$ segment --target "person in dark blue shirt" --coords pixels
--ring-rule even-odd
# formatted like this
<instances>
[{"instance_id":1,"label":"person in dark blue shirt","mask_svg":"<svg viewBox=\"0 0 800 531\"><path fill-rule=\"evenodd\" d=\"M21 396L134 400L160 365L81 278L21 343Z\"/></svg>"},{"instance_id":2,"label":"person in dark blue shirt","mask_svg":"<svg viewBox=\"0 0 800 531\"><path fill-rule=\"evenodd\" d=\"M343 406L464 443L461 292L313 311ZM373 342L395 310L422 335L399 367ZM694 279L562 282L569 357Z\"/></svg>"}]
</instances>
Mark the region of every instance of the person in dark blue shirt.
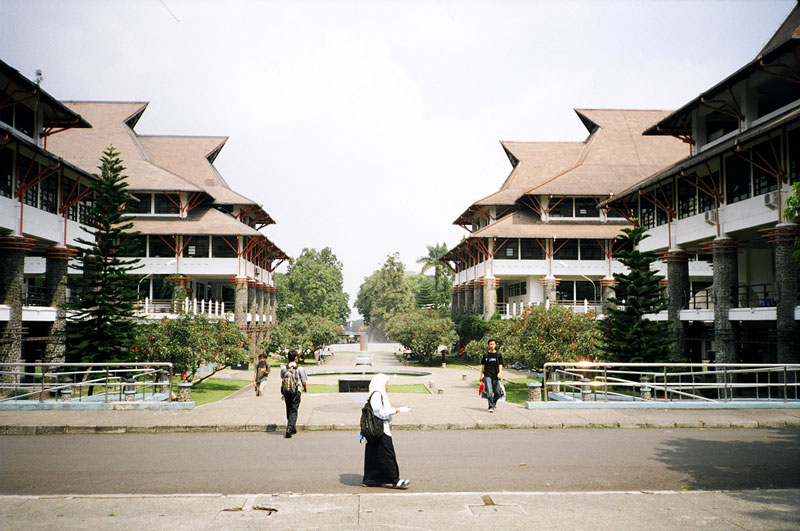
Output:
<instances>
[{"instance_id":1,"label":"person in dark blue shirt","mask_svg":"<svg viewBox=\"0 0 800 531\"><path fill-rule=\"evenodd\" d=\"M497 350L497 344L495 339L488 339L488 352L484 354L481 363L480 379L484 384L484 389L488 402L488 408L489 412L494 412L496 402L500 397L501 393L500 388L500 380L503 367L503 360L502 356Z\"/></svg>"}]
</instances>

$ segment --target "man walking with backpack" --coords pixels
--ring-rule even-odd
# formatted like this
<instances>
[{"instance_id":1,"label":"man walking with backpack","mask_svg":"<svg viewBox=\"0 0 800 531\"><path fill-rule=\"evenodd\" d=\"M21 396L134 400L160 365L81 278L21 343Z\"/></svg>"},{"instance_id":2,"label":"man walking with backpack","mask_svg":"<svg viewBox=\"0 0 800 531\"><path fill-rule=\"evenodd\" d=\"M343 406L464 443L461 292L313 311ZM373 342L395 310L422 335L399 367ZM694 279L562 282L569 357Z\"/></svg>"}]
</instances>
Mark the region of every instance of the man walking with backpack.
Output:
<instances>
[{"instance_id":1,"label":"man walking with backpack","mask_svg":"<svg viewBox=\"0 0 800 531\"><path fill-rule=\"evenodd\" d=\"M282 398L285 402L287 419L287 426L285 437L290 439L296 432L296 424L302 391L307 391L307 376L305 370L297 364L298 353L293 351L288 354L288 363L281 368L281 390Z\"/></svg>"}]
</instances>

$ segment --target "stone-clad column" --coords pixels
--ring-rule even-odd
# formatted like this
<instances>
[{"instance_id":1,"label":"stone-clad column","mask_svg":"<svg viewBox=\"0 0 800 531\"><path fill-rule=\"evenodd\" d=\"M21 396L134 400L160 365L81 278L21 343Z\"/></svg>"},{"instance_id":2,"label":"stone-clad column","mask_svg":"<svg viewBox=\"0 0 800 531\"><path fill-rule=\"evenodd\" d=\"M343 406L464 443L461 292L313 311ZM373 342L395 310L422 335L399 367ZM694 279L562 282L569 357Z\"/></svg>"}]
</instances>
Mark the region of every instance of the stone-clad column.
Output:
<instances>
[{"instance_id":1,"label":"stone-clad column","mask_svg":"<svg viewBox=\"0 0 800 531\"><path fill-rule=\"evenodd\" d=\"M497 308L497 287L499 284L499 280L493 277L486 277L481 279L483 286L483 318L488 321L494 314Z\"/></svg>"},{"instance_id":2,"label":"stone-clad column","mask_svg":"<svg viewBox=\"0 0 800 531\"><path fill-rule=\"evenodd\" d=\"M257 322L257 312L258 308L257 303L257 292L256 287L257 281L254 279L248 279L247 289L248 303L247 312L250 313L250 320L247 325L247 330L250 346L250 353L255 364L257 361L257 347L258 343Z\"/></svg>"},{"instance_id":3,"label":"stone-clad column","mask_svg":"<svg viewBox=\"0 0 800 531\"><path fill-rule=\"evenodd\" d=\"M455 316L459 314L458 302L457 287L453 286L451 290L451 307L450 305L451 312L451 316Z\"/></svg>"},{"instance_id":4,"label":"stone-clad column","mask_svg":"<svg viewBox=\"0 0 800 531\"><path fill-rule=\"evenodd\" d=\"M0 362L9 363L20 362L22 357L22 302L24 282L24 263L27 252L35 245L35 239L13 236L0 237L0 303L10 306L10 317L8 321L0 321ZM17 379L11 375L2 375L0 379L4 382L12 383Z\"/></svg>"},{"instance_id":5,"label":"stone-clad column","mask_svg":"<svg viewBox=\"0 0 800 531\"><path fill-rule=\"evenodd\" d=\"M553 277L545 277L539 281L543 284L544 292L544 297L545 301L549 300L551 303L556 301L557 297L557 292L556 288L559 281Z\"/></svg>"},{"instance_id":6,"label":"stone-clad column","mask_svg":"<svg viewBox=\"0 0 800 531\"><path fill-rule=\"evenodd\" d=\"M688 359L686 344L686 324L680 320L680 311L686 307L690 294L688 254L683 251L675 249L663 253L660 258L667 266L668 319L673 338L671 357L671 362L682 362Z\"/></svg>"},{"instance_id":7,"label":"stone-clad column","mask_svg":"<svg viewBox=\"0 0 800 531\"><path fill-rule=\"evenodd\" d=\"M473 292L474 308L474 312L479 315L483 315L484 311L484 287L478 280L474 285Z\"/></svg>"},{"instance_id":8,"label":"stone-clad column","mask_svg":"<svg viewBox=\"0 0 800 531\"><path fill-rule=\"evenodd\" d=\"M800 283L800 267L793 256L795 238L800 236L800 226L792 223L781 223L774 228L762 231L765 237L773 246L775 265L777 356L777 363L800 363L800 327L794 317L795 309L800 303L798 299L798 287Z\"/></svg>"},{"instance_id":9,"label":"stone-clad column","mask_svg":"<svg viewBox=\"0 0 800 531\"><path fill-rule=\"evenodd\" d=\"M729 317L730 310L735 304L738 293L738 245L735 239L724 237L720 237L703 245L713 256L713 291L714 315L715 361L719 363L733 363L738 361L738 352L736 340L736 330L734 324Z\"/></svg>"},{"instance_id":10,"label":"stone-clad column","mask_svg":"<svg viewBox=\"0 0 800 531\"><path fill-rule=\"evenodd\" d=\"M470 281L465 284L464 290L465 312L470 314L475 313L474 288L475 281Z\"/></svg>"},{"instance_id":11,"label":"stone-clad column","mask_svg":"<svg viewBox=\"0 0 800 531\"><path fill-rule=\"evenodd\" d=\"M247 323L247 309L248 299L247 278L243 277L234 277L231 281L234 286L235 291L234 306L234 322L241 330L246 331Z\"/></svg>"},{"instance_id":12,"label":"stone-clad column","mask_svg":"<svg viewBox=\"0 0 800 531\"><path fill-rule=\"evenodd\" d=\"M49 334L50 338L46 343L43 361L59 363L65 361L65 339L64 334L66 319L66 312L64 308L66 297L67 277L69 262L77 252L73 249L58 247L53 247L46 250L46 269L45 284L50 300L50 306L56 308L56 318L50 327Z\"/></svg>"}]
</instances>

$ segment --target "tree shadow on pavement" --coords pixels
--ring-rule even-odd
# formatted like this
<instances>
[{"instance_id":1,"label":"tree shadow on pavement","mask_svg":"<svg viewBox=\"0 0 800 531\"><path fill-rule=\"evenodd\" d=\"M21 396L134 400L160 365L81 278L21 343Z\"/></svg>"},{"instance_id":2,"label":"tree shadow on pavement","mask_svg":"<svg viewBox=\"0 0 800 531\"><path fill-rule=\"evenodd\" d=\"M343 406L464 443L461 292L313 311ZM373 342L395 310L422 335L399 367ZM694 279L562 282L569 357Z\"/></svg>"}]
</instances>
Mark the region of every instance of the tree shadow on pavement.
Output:
<instances>
[{"instance_id":1,"label":"tree shadow on pavement","mask_svg":"<svg viewBox=\"0 0 800 531\"><path fill-rule=\"evenodd\" d=\"M362 481L363 476L359 474L340 474L340 483L344 485L351 486L360 486Z\"/></svg>"}]
</instances>

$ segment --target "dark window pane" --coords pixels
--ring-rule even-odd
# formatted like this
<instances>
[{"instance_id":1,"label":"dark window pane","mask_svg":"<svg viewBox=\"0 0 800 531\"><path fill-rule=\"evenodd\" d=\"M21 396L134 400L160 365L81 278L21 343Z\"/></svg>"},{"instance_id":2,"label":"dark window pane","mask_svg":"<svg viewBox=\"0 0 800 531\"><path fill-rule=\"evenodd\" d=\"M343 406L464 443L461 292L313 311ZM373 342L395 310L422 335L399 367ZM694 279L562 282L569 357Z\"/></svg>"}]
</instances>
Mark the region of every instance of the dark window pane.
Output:
<instances>
[{"instance_id":1,"label":"dark window pane","mask_svg":"<svg viewBox=\"0 0 800 531\"><path fill-rule=\"evenodd\" d=\"M592 198L575 198L575 217L599 217L599 212L596 207L596 201Z\"/></svg>"},{"instance_id":2,"label":"dark window pane","mask_svg":"<svg viewBox=\"0 0 800 531\"><path fill-rule=\"evenodd\" d=\"M518 248L519 242L517 238L512 238L502 242L500 246L496 251L495 258L498 259L518 259Z\"/></svg>"},{"instance_id":3,"label":"dark window pane","mask_svg":"<svg viewBox=\"0 0 800 531\"><path fill-rule=\"evenodd\" d=\"M40 198L40 208L45 211L52 213L57 213L58 178L56 174L51 174L41 183Z\"/></svg>"},{"instance_id":4,"label":"dark window pane","mask_svg":"<svg viewBox=\"0 0 800 531\"><path fill-rule=\"evenodd\" d=\"M0 195L7 197L12 197L13 189L13 155L10 149L0 149Z\"/></svg>"},{"instance_id":5,"label":"dark window pane","mask_svg":"<svg viewBox=\"0 0 800 531\"><path fill-rule=\"evenodd\" d=\"M552 217L573 217L573 198L552 197L549 201L550 215Z\"/></svg>"},{"instance_id":6,"label":"dark window pane","mask_svg":"<svg viewBox=\"0 0 800 531\"><path fill-rule=\"evenodd\" d=\"M580 257L581 260L602 260L605 258L603 250L597 240L593 239L579 239Z\"/></svg>"},{"instance_id":7,"label":"dark window pane","mask_svg":"<svg viewBox=\"0 0 800 531\"><path fill-rule=\"evenodd\" d=\"M190 240L188 235L186 235L183 240L185 244L183 254L184 257L192 257L209 258L209 236L192 236Z\"/></svg>"},{"instance_id":8,"label":"dark window pane","mask_svg":"<svg viewBox=\"0 0 800 531\"><path fill-rule=\"evenodd\" d=\"M129 208L129 213L140 214L150 214L151 212L152 194L146 193L136 193L132 195L139 201L131 201Z\"/></svg>"},{"instance_id":9,"label":"dark window pane","mask_svg":"<svg viewBox=\"0 0 800 531\"><path fill-rule=\"evenodd\" d=\"M179 198L177 194L155 194L155 214L179 214L179 209L177 205L179 205Z\"/></svg>"},{"instance_id":10,"label":"dark window pane","mask_svg":"<svg viewBox=\"0 0 800 531\"><path fill-rule=\"evenodd\" d=\"M557 249L554 254L554 259L567 260L578 260L578 240L570 239L563 243L557 240L554 244L555 249Z\"/></svg>"},{"instance_id":11,"label":"dark window pane","mask_svg":"<svg viewBox=\"0 0 800 531\"><path fill-rule=\"evenodd\" d=\"M711 142L739 128L739 122L736 118L726 115L720 113L714 112L706 118L707 142Z\"/></svg>"},{"instance_id":12,"label":"dark window pane","mask_svg":"<svg viewBox=\"0 0 800 531\"><path fill-rule=\"evenodd\" d=\"M212 256L218 258L230 258L237 257L237 251L230 246L237 246L237 238L234 236L225 237L231 245L230 245L220 236L212 236Z\"/></svg>"},{"instance_id":13,"label":"dark window pane","mask_svg":"<svg viewBox=\"0 0 800 531\"><path fill-rule=\"evenodd\" d=\"M734 155L727 158L725 162L726 198L726 203L731 204L749 198L751 194L750 186L751 182L750 177L750 164L747 160L738 155Z\"/></svg>"},{"instance_id":14,"label":"dark window pane","mask_svg":"<svg viewBox=\"0 0 800 531\"><path fill-rule=\"evenodd\" d=\"M656 213L655 214L656 208L652 201L649 198L643 197L641 198L640 215L640 224L646 227L651 228L655 227Z\"/></svg>"},{"instance_id":15,"label":"dark window pane","mask_svg":"<svg viewBox=\"0 0 800 531\"><path fill-rule=\"evenodd\" d=\"M157 235L149 235L149 257L175 257L175 252L171 249L172 242L169 236L163 239Z\"/></svg>"},{"instance_id":16,"label":"dark window pane","mask_svg":"<svg viewBox=\"0 0 800 531\"><path fill-rule=\"evenodd\" d=\"M715 182L717 191L722 192L720 175L718 171L714 171L709 179L707 175L699 178L698 183L703 183L699 192L698 190L698 210L700 213L715 209L715 200L713 196L704 191L706 186L711 187Z\"/></svg>"},{"instance_id":17,"label":"dark window pane","mask_svg":"<svg viewBox=\"0 0 800 531\"><path fill-rule=\"evenodd\" d=\"M568 280L563 280L559 282L556 288L556 297L558 301L567 301L574 302L575 298L574 297L574 281Z\"/></svg>"},{"instance_id":18,"label":"dark window pane","mask_svg":"<svg viewBox=\"0 0 800 531\"><path fill-rule=\"evenodd\" d=\"M545 258L544 252L539 242L535 239L521 239L521 259L531 259L540 260Z\"/></svg>"},{"instance_id":19,"label":"dark window pane","mask_svg":"<svg viewBox=\"0 0 800 531\"><path fill-rule=\"evenodd\" d=\"M576 301L581 302L584 300L593 301L598 300L598 296L596 292L596 284L593 285L590 281L576 281L575 286Z\"/></svg>"},{"instance_id":20,"label":"dark window pane","mask_svg":"<svg viewBox=\"0 0 800 531\"><path fill-rule=\"evenodd\" d=\"M15 123L14 125L17 130L32 138L34 137L34 114L33 110L21 104L17 104L15 107Z\"/></svg>"},{"instance_id":21,"label":"dark window pane","mask_svg":"<svg viewBox=\"0 0 800 531\"><path fill-rule=\"evenodd\" d=\"M800 128L796 128L788 133L788 144L789 166L789 178L791 184L800 180Z\"/></svg>"},{"instance_id":22,"label":"dark window pane","mask_svg":"<svg viewBox=\"0 0 800 531\"><path fill-rule=\"evenodd\" d=\"M780 161L780 143L774 141L775 154L773 154L773 148L769 142L764 142L755 147L752 154L753 166L753 175L754 195L760 195L777 189L777 178L766 170L770 166L776 166L780 164L775 159L776 154Z\"/></svg>"},{"instance_id":23,"label":"dark window pane","mask_svg":"<svg viewBox=\"0 0 800 531\"><path fill-rule=\"evenodd\" d=\"M697 190L694 184L696 182L696 178L692 177L686 177L678 181L678 218L681 219L695 215L697 212Z\"/></svg>"}]
</instances>

